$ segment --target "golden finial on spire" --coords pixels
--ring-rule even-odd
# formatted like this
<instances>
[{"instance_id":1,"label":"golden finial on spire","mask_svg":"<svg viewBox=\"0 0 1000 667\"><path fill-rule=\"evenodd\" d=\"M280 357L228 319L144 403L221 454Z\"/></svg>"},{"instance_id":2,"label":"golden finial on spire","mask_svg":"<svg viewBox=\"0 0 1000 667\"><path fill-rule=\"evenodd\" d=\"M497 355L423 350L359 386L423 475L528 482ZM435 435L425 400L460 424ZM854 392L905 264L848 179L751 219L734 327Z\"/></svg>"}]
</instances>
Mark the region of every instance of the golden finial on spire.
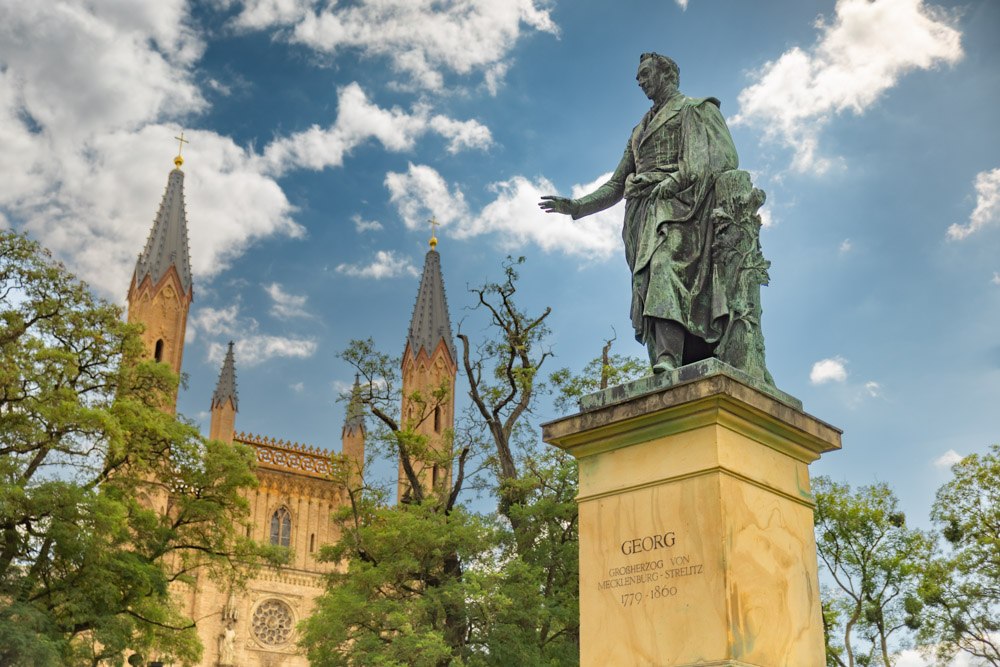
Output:
<instances>
[{"instance_id":1,"label":"golden finial on spire","mask_svg":"<svg viewBox=\"0 0 1000 667\"><path fill-rule=\"evenodd\" d=\"M429 242L430 247L433 251L436 247L438 241L435 234L436 232L436 227L440 226L440 223L436 221L435 217L431 216L433 217L428 221L432 228L432 235Z\"/></svg>"},{"instance_id":2,"label":"golden finial on spire","mask_svg":"<svg viewBox=\"0 0 1000 667\"><path fill-rule=\"evenodd\" d=\"M179 146L178 155L174 158L174 162L175 166L179 169L182 165L184 161L181 155L184 142L185 143L189 143L189 140L184 139L184 135L183 130L179 137L173 137L179 141Z\"/></svg>"}]
</instances>

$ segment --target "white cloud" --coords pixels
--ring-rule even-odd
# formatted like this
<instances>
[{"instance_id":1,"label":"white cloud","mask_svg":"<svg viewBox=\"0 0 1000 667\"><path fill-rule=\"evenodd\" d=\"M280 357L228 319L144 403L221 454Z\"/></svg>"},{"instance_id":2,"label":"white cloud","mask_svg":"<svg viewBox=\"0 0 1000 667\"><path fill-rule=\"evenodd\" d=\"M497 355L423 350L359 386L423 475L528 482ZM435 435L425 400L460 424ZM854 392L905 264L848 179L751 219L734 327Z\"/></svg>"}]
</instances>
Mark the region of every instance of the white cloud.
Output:
<instances>
[{"instance_id":1,"label":"white cloud","mask_svg":"<svg viewBox=\"0 0 1000 667\"><path fill-rule=\"evenodd\" d=\"M352 221L354 222L355 228L358 233L362 233L370 231L378 231L383 229L383 225L377 221L372 221L364 220L361 216L356 214L357 215L352 216Z\"/></svg>"},{"instance_id":2,"label":"white cloud","mask_svg":"<svg viewBox=\"0 0 1000 667\"><path fill-rule=\"evenodd\" d=\"M417 103L409 113L397 107L384 109L371 102L358 83L353 82L338 89L338 111L336 121L326 129L315 125L306 130L274 141L265 148L262 159L268 172L279 175L292 168L308 168L314 170L342 166L345 155L369 139L377 139L387 151L401 152L412 149L418 139L431 130L450 140L448 150L453 153L464 148L485 149L491 145L492 137L488 128L473 120L459 121L439 115L431 116L429 104Z\"/></svg>"},{"instance_id":3,"label":"white cloud","mask_svg":"<svg viewBox=\"0 0 1000 667\"><path fill-rule=\"evenodd\" d=\"M1000 285L1000 272L994 272L991 282L996 285Z\"/></svg>"},{"instance_id":4,"label":"white cloud","mask_svg":"<svg viewBox=\"0 0 1000 667\"><path fill-rule=\"evenodd\" d=\"M849 238L842 241L839 247L839 254L846 254L852 251L853 247L852 241Z\"/></svg>"},{"instance_id":5,"label":"white cloud","mask_svg":"<svg viewBox=\"0 0 1000 667\"><path fill-rule=\"evenodd\" d=\"M775 223L771 207L764 205L758 212L758 214L761 219L761 224L762 228L767 229L772 228Z\"/></svg>"},{"instance_id":6,"label":"white cloud","mask_svg":"<svg viewBox=\"0 0 1000 667\"><path fill-rule=\"evenodd\" d=\"M353 381L349 382L338 380L333 380L331 383L331 387L336 396L342 399L348 399L352 393L353 387Z\"/></svg>"},{"instance_id":7,"label":"white cloud","mask_svg":"<svg viewBox=\"0 0 1000 667\"><path fill-rule=\"evenodd\" d=\"M434 217L437 221L446 226L469 217L469 208L462 193L458 188L450 189L442 176L434 169L425 165L414 165L410 162L407 172L403 173L388 172L384 182L390 193L390 201L395 204L407 228L414 230L423 228L429 218Z\"/></svg>"},{"instance_id":8,"label":"white cloud","mask_svg":"<svg viewBox=\"0 0 1000 667\"><path fill-rule=\"evenodd\" d=\"M436 115L430 119L430 128L444 137L450 139L448 151L453 154L465 148L486 149L492 145L492 136L489 129L475 120L457 121L442 115Z\"/></svg>"},{"instance_id":9,"label":"white cloud","mask_svg":"<svg viewBox=\"0 0 1000 667\"><path fill-rule=\"evenodd\" d=\"M0 4L0 150L0 169L6 178L0 197L0 213L16 227L26 229L102 293L119 301L124 295L135 258L144 241L166 183L174 137L181 127L170 119L190 118L208 107L192 75L205 45L189 25L188 4L183 0L143 3L14 0ZM278 185L255 170L250 155L230 140L211 132L189 132L188 165L186 192L191 219L192 267L201 279L219 272L253 240L275 234L298 235L302 231L291 219L292 208Z\"/></svg>"},{"instance_id":10,"label":"white cloud","mask_svg":"<svg viewBox=\"0 0 1000 667\"><path fill-rule=\"evenodd\" d=\"M985 171L978 174L975 183L977 198L976 206L967 225L952 224L947 231L948 238L955 240L961 240L988 225L1000 222L1000 168L996 168L990 171Z\"/></svg>"},{"instance_id":11,"label":"white cloud","mask_svg":"<svg viewBox=\"0 0 1000 667\"><path fill-rule=\"evenodd\" d=\"M232 94L232 86L226 84L214 78L209 78L206 82L209 88L223 96L228 96Z\"/></svg>"},{"instance_id":12,"label":"white cloud","mask_svg":"<svg viewBox=\"0 0 1000 667\"><path fill-rule=\"evenodd\" d=\"M221 308L202 307L195 310L189 315L189 327L210 336L225 336L234 334L238 329L239 305L233 304L227 307Z\"/></svg>"},{"instance_id":13,"label":"white cloud","mask_svg":"<svg viewBox=\"0 0 1000 667\"><path fill-rule=\"evenodd\" d=\"M298 317L307 318L312 317L312 314L305 310L307 297L303 295L296 295L290 294L284 291L280 284L275 282L265 286L264 289L271 298L273 302L270 313L279 318L293 318Z\"/></svg>"},{"instance_id":14,"label":"white cloud","mask_svg":"<svg viewBox=\"0 0 1000 667\"><path fill-rule=\"evenodd\" d=\"M0 196L0 223L28 231L104 295L121 301L163 192L181 124L191 126L209 108L195 74L206 43L194 29L187 1L134 2L67 0L11 0L0 4L0 172L6 176ZM226 269L251 243L276 235L301 237L305 230L293 220L295 210L275 178L290 169L338 166L352 149L374 137L388 150L406 150L428 132L443 136L449 151L488 147L492 139L488 128L473 120L461 121L434 114L427 103L416 104L410 111L383 109L370 102L356 83L342 89L337 120L328 129L315 128L272 141L260 154L214 132L186 128L185 183L192 265L197 285ZM205 90L220 88L209 80Z\"/></svg>"},{"instance_id":15,"label":"white cloud","mask_svg":"<svg viewBox=\"0 0 1000 667\"><path fill-rule=\"evenodd\" d=\"M833 21L817 20L819 34L816 44L807 50L794 46L775 61L766 63L755 75L756 82L739 93L740 108L732 123L753 125L762 129L765 139L781 141L795 152L793 166L797 170L823 172L834 163L819 154L819 131L834 115L848 111L861 115L907 72L918 69L930 69L942 64L954 64L962 57L961 34L953 25L954 21L941 9L922 0L837 0Z\"/></svg>"},{"instance_id":16,"label":"white cloud","mask_svg":"<svg viewBox=\"0 0 1000 667\"><path fill-rule=\"evenodd\" d=\"M279 37L331 55L346 49L356 49L366 56L387 58L395 71L403 76L409 85L439 91L444 85L445 73L468 75L473 72L483 72L488 90L495 92L508 64L508 54L526 29L558 34L557 26L552 22L548 0L361 0L351 3L337 3L324 0L244 0L234 22L237 27L250 30L276 29Z\"/></svg>"},{"instance_id":17,"label":"white cloud","mask_svg":"<svg viewBox=\"0 0 1000 667\"><path fill-rule=\"evenodd\" d=\"M235 341L235 355L237 367L252 367L274 358L305 358L313 355L319 346L313 338L290 337L261 333L259 324L253 317L241 317L237 303L224 308L203 307L193 311L189 317L189 322L200 335L217 339L207 344L207 359L213 363L221 364L229 340Z\"/></svg>"},{"instance_id":18,"label":"white cloud","mask_svg":"<svg viewBox=\"0 0 1000 667\"><path fill-rule=\"evenodd\" d=\"M954 465L960 462L964 457L953 449L949 449L949 450L937 458L933 462L936 467L949 469Z\"/></svg>"},{"instance_id":19,"label":"white cloud","mask_svg":"<svg viewBox=\"0 0 1000 667\"><path fill-rule=\"evenodd\" d=\"M840 386L833 390L837 396L848 408L855 409L874 399L886 400L881 383L873 380L869 380L862 382L849 382L848 362L844 357L836 356L815 362L811 369L809 378L811 385L835 384Z\"/></svg>"},{"instance_id":20,"label":"white cloud","mask_svg":"<svg viewBox=\"0 0 1000 667\"><path fill-rule=\"evenodd\" d=\"M541 195L555 192L555 186L542 176L533 181L523 176L515 176L505 181L493 183L490 188L495 197L477 213L472 211L460 189L448 185L438 172L429 166L410 164L406 173L387 173L385 184L395 205L408 228L418 230L432 214L446 227L452 226L452 234L457 238L467 238L492 233L502 248L515 248L531 243L548 252L558 252L600 261L613 255L621 248L620 232L624 211L623 202L602 212L574 221L566 216L543 213L537 206ZM595 189L611 175L605 174L589 184L573 186L572 196L578 197Z\"/></svg>"},{"instance_id":21,"label":"white cloud","mask_svg":"<svg viewBox=\"0 0 1000 667\"><path fill-rule=\"evenodd\" d=\"M498 92L502 84L510 65L509 61L492 64L486 71L484 77L484 83L490 95L495 96Z\"/></svg>"},{"instance_id":22,"label":"white cloud","mask_svg":"<svg viewBox=\"0 0 1000 667\"><path fill-rule=\"evenodd\" d=\"M273 358L307 358L313 355L318 347L316 340L252 333L237 338L234 347L234 353L237 365L244 367L250 367L258 365ZM216 363L221 363L226 350L226 344L218 342L213 342L208 345L208 359Z\"/></svg>"},{"instance_id":23,"label":"white cloud","mask_svg":"<svg viewBox=\"0 0 1000 667\"><path fill-rule=\"evenodd\" d=\"M341 264L336 267L337 272L354 277L378 279L392 278L407 275L415 277L419 275L418 271L408 258L399 257L395 252L391 251L378 251L372 261L366 265L356 264Z\"/></svg>"},{"instance_id":24,"label":"white cloud","mask_svg":"<svg viewBox=\"0 0 1000 667\"><path fill-rule=\"evenodd\" d=\"M296 393L303 393L305 388L304 382L298 382L289 385L289 388Z\"/></svg>"},{"instance_id":25,"label":"white cloud","mask_svg":"<svg viewBox=\"0 0 1000 667\"><path fill-rule=\"evenodd\" d=\"M840 357L834 357L832 358L822 359L814 364L810 373L810 382L814 385L818 385L830 382L845 382L848 374L846 368L847 361Z\"/></svg>"},{"instance_id":26,"label":"white cloud","mask_svg":"<svg viewBox=\"0 0 1000 667\"><path fill-rule=\"evenodd\" d=\"M165 188L169 158L166 150L179 130L176 126L152 123L135 132L119 131L95 140L94 145L102 164L97 174L68 177L60 188L67 205L58 217L50 218L36 213L28 223L33 230L43 223L48 246L73 256L88 275L100 275L106 289L120 294L132 271L135 256L143 244ZM207 280L224 270L255 241L277 235L300 238L305 230L291 218L295 210L276 181L259 170L255 156L228 138L209 131L191 130L184 132L191 143L185 146L185 194L192 267L196 279ZM54 225L92 236L99 247L52 242L60 236ZM110 266L101 248L105 248L121 262ZM109 267L123 272L124 276L109 280Z\"/></svg>"},{"instance_id":27,"label":"white cloud","mask_svg":"<svg viewBox=\"0 0 1000 667\"><path fill-rule=\"evenodd\" d=\"M190 67L204 51L204 44L189 26L188 3L184 0L165 0L155 3L8 0L0 5L0 31L2 48L5 112L11 111L9 94L17 97L21 107L43 131L33 139L40 142L86 142L94 131L105 132L125 126L136 126L158 115L199 111L206 104L190 75ZM60 137L47 132L47 128L60 128Z\"/></svg>"},{"instance_id":28,"label":"white cloud","mask_svg":"<svg viewBox=\"0 0 1000 667\"><path fill-rule=\"evenodd\" d=\"M861 406L867 402L874 399L885 399L883 389L880 383L872 380L866 381L860 384L854 384L846 381L846 368L844 368L845 380L837 380L842 386L838 391L841 398L849 408L855 409ZM824 381L832 381L837 378L830 378ZM833 374L838 373L834 369Z\"/></svg>"},{"instance_id":29,"label":"white cloud","mask_svg":"<svg viewBox=\"0 0 1000 667\"><path fill-rule=\"evenodd\" d=\"M689 3L689 0L675 0L677 4L682 10L686 10Z\"/></svg>"}]
</instances>

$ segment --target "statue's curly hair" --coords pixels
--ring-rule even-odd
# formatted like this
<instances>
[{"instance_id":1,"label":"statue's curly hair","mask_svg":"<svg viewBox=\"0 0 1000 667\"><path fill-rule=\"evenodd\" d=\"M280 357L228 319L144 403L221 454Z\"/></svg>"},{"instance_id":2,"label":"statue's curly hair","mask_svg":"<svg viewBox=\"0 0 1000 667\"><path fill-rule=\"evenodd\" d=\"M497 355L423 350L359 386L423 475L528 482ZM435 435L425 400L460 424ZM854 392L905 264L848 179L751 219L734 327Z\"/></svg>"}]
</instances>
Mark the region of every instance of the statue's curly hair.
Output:
<instances>
[{"instance_id":1,"label":"statue's curly hair","mask_svg":"<svg viewBox=\"0 0 1000 667\"><path fill-rule=\"evenodd\" d=\"M652 59L660 70L666 73L672 80L675 84L679 84L679 67L673 59L655 52L641 53L640 60L640 64L647 59Z\"/></svg>"}]
</instances>

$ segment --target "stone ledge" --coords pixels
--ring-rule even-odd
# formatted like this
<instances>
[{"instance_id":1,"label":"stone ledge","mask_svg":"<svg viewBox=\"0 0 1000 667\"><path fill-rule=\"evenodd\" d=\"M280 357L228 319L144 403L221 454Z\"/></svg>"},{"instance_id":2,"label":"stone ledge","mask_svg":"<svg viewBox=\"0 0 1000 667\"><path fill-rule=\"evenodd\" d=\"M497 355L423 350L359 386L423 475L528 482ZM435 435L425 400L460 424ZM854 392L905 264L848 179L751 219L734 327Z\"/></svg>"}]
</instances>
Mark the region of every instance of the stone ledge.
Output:
<instances>
[{"instance_id":1,"label":"stone ledge","mask_svg":"<svg viewBox=\"0 0 1000 667\"><path fill-rule=\"evenodd\" d=\"M580 412L586 412L617 403L627 401L642 395L714 375L725 375L747 386L764 393L798 411L802 411L802 404L800 400L715 358L711 358L684 366L669 372L649 375L632 382L610 388L584 396L580 400Z\"/></svg>"},{"instance_id":2,"label":"stone ledge","mask_svg":"<svg viewBox=\"0 0 1000 667\"><path fill-rule=\"evenodd\" d=\"M590 407L578 413L543 424L543 440L579 457L644 441L656 436L703 426L717 420L721 413L730 415L727 426L744 430L740 425L748 426L774 444L788 440L816 455L841 448L842 431L802 411L798 400L779 400L773 394L747 382L744 374L714 359L679 369L669 375L682 374L686 378L675 383L652 376L585 397L581 403L591 398Z\"/></svg>"}]
</instances>

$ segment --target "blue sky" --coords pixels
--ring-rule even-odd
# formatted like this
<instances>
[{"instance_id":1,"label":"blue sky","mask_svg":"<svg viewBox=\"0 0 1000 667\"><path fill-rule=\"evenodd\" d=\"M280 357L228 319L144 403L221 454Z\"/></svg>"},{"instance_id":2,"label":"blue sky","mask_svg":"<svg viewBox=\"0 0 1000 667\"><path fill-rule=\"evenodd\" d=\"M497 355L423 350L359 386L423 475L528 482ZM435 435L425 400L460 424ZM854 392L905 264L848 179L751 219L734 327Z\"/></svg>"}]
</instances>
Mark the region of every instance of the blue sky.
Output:
<instances>
[{"instance_id":1,"label":"blue sky","mask_svg":"<svg viewBox=\"0 0 1000 667\"><path fill-rule=\"evenodd\" d=\"M552 306L554 364L580 369L616 331L618 352L640 355L627 319L629 280L620 245L620 207L575 224L536 211L538 194L582 194L615 167L631 129L650 105L633 81L640 52L655 50L677 59L685 94L720 98L744 167L768 194L762 243L773 268L763 298L768 364L780 388L800 398L810 413L845 430L843 451L825 457L813 471L857 484L889 481L914 520L924 523L934 490L949 477L941 458L985 450L1000 434L1000 134L995 130L1000 97L1000 4L994 1L840 0L753 3L733 1L360 0L336 3L311 0L4 1L0 6L0 225L28 230L105 296L120 303L162 194L181 128L186 132L186 195L195 285L184 367L190 378L179 409L204 424L225 341L236 339L240 403L237 429L338 449L343 407L335 398L354 376L335 356L350 339L371 336L386 352L401 353L429 234L426 219L435 214L452 318L475 338L483 326L469 311L466 287L498 276L505 254L523 254L522 296L530 311Z\"/></svg>"}]
</instances>

